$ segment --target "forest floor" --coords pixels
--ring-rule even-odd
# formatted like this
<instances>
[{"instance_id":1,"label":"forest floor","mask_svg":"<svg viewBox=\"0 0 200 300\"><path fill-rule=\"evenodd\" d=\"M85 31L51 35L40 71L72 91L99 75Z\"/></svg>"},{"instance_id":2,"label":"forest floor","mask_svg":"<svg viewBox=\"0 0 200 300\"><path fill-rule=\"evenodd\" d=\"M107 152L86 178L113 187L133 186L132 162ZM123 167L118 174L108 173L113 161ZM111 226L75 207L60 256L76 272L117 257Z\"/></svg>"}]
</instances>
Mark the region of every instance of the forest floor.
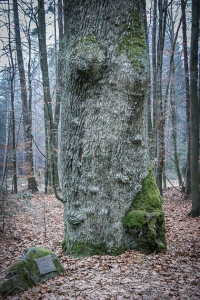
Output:
<instances>
[{"instance_id":1,"label":"forest floor","mask_svg":"<svg viewBox=\"0 0 200 300\"><path fill-rule=\"evenodd\" d=\"M129 251L119 256L95 256L84 258L75 258L62 255L60 242L63 238L63 210L62 203L55 199L54 195L46 195L39 193L30 198L18 195L9 195L5 208L6 212L11 215L6 215L4 233L0 233L0 282L3 278L7 270L30 246L37 245L46 248L55 252L66 269L66 273L56 278L48 280L16 296L9 296L5 299L29 299L33 300L38 299L46 300L63 299L75 299L80 300L84 299L99 300L108 299L112 300L131 299L153 300L172 299L200 299L200 218L189 218L188 213L191 209L191 201L181 198L181 194L172 188L165 191L163 207L165 212L166 224L167 251L160 254L155 253L148 255L135 251Z\"/></svg>"}]
</instances>

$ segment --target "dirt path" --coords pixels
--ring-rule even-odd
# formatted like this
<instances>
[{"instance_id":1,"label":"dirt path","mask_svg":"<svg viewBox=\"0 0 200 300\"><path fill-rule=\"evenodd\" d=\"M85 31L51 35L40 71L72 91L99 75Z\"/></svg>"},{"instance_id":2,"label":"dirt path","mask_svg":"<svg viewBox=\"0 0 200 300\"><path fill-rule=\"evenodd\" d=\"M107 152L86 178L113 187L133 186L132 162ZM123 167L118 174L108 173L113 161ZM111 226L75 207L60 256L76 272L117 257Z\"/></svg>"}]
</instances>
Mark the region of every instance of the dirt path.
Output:
<instances>
[{"instance_id":1,"label":"dirt path","mask_svg":"<svg viewBox=\"0 0 200 300\"><path fill-rule=\"evenodd\" d=\"M8 211L20 210L17 214L6 218L6 224L5 233L0 233L0 264L1 268L0 277L0 281L5 276L6 271L30 246L37 245L53 251L57 254L66 269L66 273L58 278L49 280L17 296L10 296L5 299L40 299L44 300L65 299L75 299L79 300L84 299L99 300L108 299L112 300L129 299L141 299L145 300L164 299L188 299L192 300L200 299L200 218L191 219L187 215L191 208L191 202L180 199L180 194L173 190L169 190L165 195L164 209L166 217L166 233L168 245L168 249L165 253L159 254L144 255L135 251L129 251L117 257L109 256L96 256L80 259L75 259L69 256L62 256L60 243L63 237L63 212L62 203L57 200L52 196L45 196L42 194L38 194L28 200L11 197Z\"/></svg>"}]
</instances>

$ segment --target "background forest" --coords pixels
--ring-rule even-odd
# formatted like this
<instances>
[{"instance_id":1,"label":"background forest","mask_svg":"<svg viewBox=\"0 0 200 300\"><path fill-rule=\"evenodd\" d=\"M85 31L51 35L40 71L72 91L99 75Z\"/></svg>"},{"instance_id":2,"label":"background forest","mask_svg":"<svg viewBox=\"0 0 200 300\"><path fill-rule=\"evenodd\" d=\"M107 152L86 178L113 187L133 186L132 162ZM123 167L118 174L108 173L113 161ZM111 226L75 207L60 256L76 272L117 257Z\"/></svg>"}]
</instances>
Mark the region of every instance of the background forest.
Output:
<instances>
[{"instance_id":1,"label":"background forest","mask_svg":"<svg viewBox=\"0 0 200 300\"><path fill-rule=\"evenodd\" d=\"M0 132L0 173L1 189L6 189L12 187L12 192L17 194L19 183L32 192L42 189L47 193L53 189L58 197L60 174L60 94L61 82L60 69L62 58L63 20L63 11L62 0L46 1L6 1L0 1L1 27L0 37L1 51L0 74ZM191 74L193 57L191 53L192 45L191 32L193 32L194 38L198 46L198 39L192 26L192 2L185 0L177 1L153 0L151 1L143 1L143 12L149 51L150 72L149 81L149 114L148 123L150 156L159 189L162 195L163 188L170 184L182 187L182 191L187 195L191 194L191 165L193 157L191 153L191 121L190 106L195 96L191 96L191 85L193 81L199 82L198 70ZM199 20L199 12L196 12L193 23ZM196 67L200 51L196 51ZM198 101L193 111L198 113ZM44 5L44 9L37 9ZM199 191L197 196L199 200Z\"/></svg>"}]
</instances>

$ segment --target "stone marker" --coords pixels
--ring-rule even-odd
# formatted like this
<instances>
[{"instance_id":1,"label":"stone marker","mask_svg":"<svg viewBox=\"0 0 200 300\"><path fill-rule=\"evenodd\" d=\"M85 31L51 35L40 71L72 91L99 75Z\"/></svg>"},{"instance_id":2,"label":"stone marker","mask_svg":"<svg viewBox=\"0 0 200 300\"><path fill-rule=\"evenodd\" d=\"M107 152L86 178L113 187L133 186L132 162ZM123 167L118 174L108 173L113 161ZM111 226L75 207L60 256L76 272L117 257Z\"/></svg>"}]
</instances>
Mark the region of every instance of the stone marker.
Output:
<instances>
[{"instance_id":1,"label":"stone marker","mask_svg":"<svg viewBox=\"0 0 200 300\"><path fill-rule=\"evenodd\" d=\"M38 247L30 247L26 252L8 271L3 281L0 285L0 297L4 298L9 295L13 295L22 292L30 287L35 285L43 281L48 278L56 277L61 273L65 272L65 270L62 266L57 256L52 252L46 249Z\"/></svg>"},{"instance_id":2,"label":"stone marker","mask_svg":"<svg viewBox=\"0 0 200 300\"><path fill-rule=\"evenodd\" d=\"M38 267L40 274L42 275L52 272L56 271L56 269L51 257L51 255L47 255L47 256L37 259L35 259L35 261Z\"/></svg>"}]
</instances>

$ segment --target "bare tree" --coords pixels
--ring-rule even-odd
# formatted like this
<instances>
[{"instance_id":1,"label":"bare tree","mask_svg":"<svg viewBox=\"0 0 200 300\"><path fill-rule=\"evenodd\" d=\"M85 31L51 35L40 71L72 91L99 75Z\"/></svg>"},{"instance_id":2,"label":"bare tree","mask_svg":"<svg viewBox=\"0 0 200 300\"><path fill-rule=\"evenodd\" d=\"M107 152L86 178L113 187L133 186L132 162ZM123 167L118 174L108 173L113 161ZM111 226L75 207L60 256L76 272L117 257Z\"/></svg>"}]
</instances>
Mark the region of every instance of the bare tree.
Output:
<instances>
[{"instance_id":1,"label":"bare tree","mask_svg":"<svg viewBox=\"0 0 200 300\"><path fill-rule=\"evenodd\" d=\"M25 170L28 176L28 189L29 189L33 192L34 192L38 191L37 184L34 175L33 160L32 137L32 124L31 99L30 97L29 100L29 104L28 101L26 82L26 78L24 64L22 46L21 41L20 26L19 21L18 4L17 0L13 0L14 25L15 31L15 39L17 54L17 58L19 74L21 91L22 106L23 120L24 131L25 145L26 169L28 170ZM31 93L30 96L31 97Z\"/></svg>"},{"instance_id":2,"label":"bare tree","mask_svg":"<svg viewBox=\"0 0 200 300\"><path fill-rule=\"evenodd\" d=\"M9 54L10 76L10 92L11 108L11 112L10 117L11 125L9 129L11 130L12 142L12 148L13 156L12 154L13 162L13 187L12 189L14 193L17 193L18 191L17 178L17 162L16 143L16 139L15 134L16 136L15 125L15 117L14 98L14 84L15 72L15 68L13 56L13 52L11 38L11 29L10 10L10 6L8 6L8 40Z\"/></svg>"},{"instance_id":3,"label":"bare tree","mask_svg":"<svg viewBox=\"0 0 200 300\"><path fill-rule=\"evenodd\" d=\"M45 12L44 7L44 0L38 0L38 37L39 41L40 63L42 75L43 92L44 98L44 111L45 127L46 161L46 172L48 172L48 167L50 163L50 166L54 190L57 197L61 200L57 193L57 189L59 182L57 162L58 160L57 151L58 151L57 147L56 138L55 126L53 118L52 104L52 100L50 90L49 77L47 57L46 34ZM47 184L48 178L46 175L45 188L46 193L47 191Z\"/></svg>"},{"instance_id":4,"label":"bare tree","mask_svg":"<svg viewBox=\"0 0 200 300\"><path fill-rule=\"evenodd\" d=\"M184 65L185 75L185 79L186 99L186 126L187 146L187 163L185 181L185 194L188 195L191 193L191 147L190 126L190 83L189 72L188 55L187 34L186 13L186 8L187 0L181 0L182 19L182 23L183 43Z\"/></svg>"}]
</instances>

